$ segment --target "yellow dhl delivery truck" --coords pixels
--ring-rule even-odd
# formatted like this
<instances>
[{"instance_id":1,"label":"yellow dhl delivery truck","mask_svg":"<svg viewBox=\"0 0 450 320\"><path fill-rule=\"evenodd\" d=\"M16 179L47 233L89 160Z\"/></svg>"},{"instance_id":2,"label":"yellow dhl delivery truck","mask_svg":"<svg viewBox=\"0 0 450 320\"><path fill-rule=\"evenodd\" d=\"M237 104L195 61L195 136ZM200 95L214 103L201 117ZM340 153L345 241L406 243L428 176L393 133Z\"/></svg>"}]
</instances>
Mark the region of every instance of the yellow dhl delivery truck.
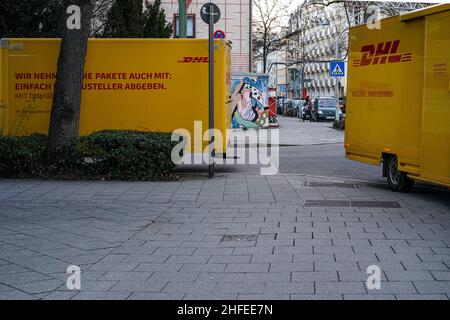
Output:
<instances>
[{"instance_id":1,"label":"yellow dhl delivery truck","mask_svg":"<svg viewBox=\"0 0 450 320\"><path fill-rule=\"evenodd\" d=\"M369 29L365 24L349 29L349 46L345 143L346 158L374 165L382 165L382 174L386 177L390 188L395 191L408 191L412 187L414 180L424 181L450 187L450 4L429 7L398 16L381 20L380 29Z\"/></svg>"},{"instance_id":2,"label":"yellow dhl delivery truck","mask_svg":"<svg viewBox=\"0 0 450 320\"><path fill-rule=\"evenodd\" d=\"M202 133L208 129L209 122L208 91L208 41L204 39L89 39L84 75L80 121L80 136L106 129L124 129L144 131L172 132L176 129L183 129L189 131L188 152L205 150L208 142L202 140ZM35 132L48 134L50 114L60 43L60 39L1 39L0 48L0 135L27 135ZM225 130L231 126L231 117L227 105L230 100L231 73L230 46L225 40L215 40L215 128L221 131L224 139L216 139L215 149L219 153L225 153L228 140ZM197 120L197 131L193 128ZM198 130L199 120L202 128Z\"/></svg>"}]
</instances>

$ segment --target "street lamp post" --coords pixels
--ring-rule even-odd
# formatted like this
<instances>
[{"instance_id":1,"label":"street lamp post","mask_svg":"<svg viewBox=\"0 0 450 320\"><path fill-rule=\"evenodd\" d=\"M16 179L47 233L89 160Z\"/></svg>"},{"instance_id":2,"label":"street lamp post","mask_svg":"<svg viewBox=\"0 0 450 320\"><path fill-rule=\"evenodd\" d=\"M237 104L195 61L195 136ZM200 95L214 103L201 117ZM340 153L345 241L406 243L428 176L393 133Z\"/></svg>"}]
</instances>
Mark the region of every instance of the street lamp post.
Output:
<instances>
[{"instance_id":1,"label":"street lamp post","mask_svg":"<svg viewBox=\"0 0 450 320\"><path fill-rule=\"evenodd\" d=\"M337 102L336 104L336 108L335 115L336 113L335 119L336 123L336 127L338 127L340 121L340 117L339 98L339 92L338 79L336 79L335 90ZM337 62L339 59L339 35L338 37L335 44L335 58Z\"/></svg>"},{"instance_id":2,"label":"street lamp post","mask_svg":"<svg viewBox=\"0 0 450 320\"><path fill-rule=\"evenodd\" d=\"M276 99L278 103L278 64L276 64L275 77L275 83L276 95Z\"/></svg>"},{"instance_id":3,"label":"street lamp post","mask_svg":"<svg viewBox=\"0 0 450 320\"><path fill-rule=\"evenodd\" d=\"M336 98L337 100L336 105L336 109L335 124L338 128L341 121L341 111L339 105L339 81L340 80L336 79L335 90ZM339 43L342 36L349 28L348 27L346 28L340 32L336 38L335 45L335 60L338 61L340 60L339 51Z\"/></svg>"},{"instance_id":4,"label":"street lamp post","mask_svg":"<svg viewBox=\"0 0 450 320\"><path fill-rule=\"evenodd\" d=\"M301 100L303 96L304 86L304 75L305 75L304 71L305 67L305 63L302 63L301 76L300 93L299 92L300 98Z\"/></svg>"}]
</instances>

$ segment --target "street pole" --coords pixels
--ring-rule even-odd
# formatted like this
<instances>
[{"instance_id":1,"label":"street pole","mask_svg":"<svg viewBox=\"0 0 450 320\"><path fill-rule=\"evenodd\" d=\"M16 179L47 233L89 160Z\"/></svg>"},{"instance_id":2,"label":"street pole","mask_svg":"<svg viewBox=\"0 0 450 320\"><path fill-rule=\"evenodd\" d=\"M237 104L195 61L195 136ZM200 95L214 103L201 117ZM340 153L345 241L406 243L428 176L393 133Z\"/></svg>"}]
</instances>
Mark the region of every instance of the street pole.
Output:
<instances>
[{"instance_id":1,"label":"street pole","mask_svg":"<svg viewBox=\"0 0 450 320\"><path fill-rule=\"evenodd\" d=\"M300 98L301 100L303 96L304 86L304 73L305 63L302 63L302 72L301 77L300 94Z\"/></svg>"},{"instance_id":2,"label":"street pole","mask_svg":"<svg viewBox=\"0 0 450 320\"><path fill-rule=\"evenodd\" d=\"M339 97L339 92L338 79L336 79L335 91L336 95L337 102L336 103L335 120L335 124L337 128L339 127L340 119ZM339 61L339 37L340 39L339 35L336 40L335 47L335 57L336 61Z\"/></svg>"},{"instance_id":3,"label":"street pole","mask_svg":"<svg viewBox=\"0 0 450 320\"><path fill-rule=\"evenodd\" d=\"M209 132L210 136L209 153L209 178L214 178L214 164L215 150L214 141L215 139L213 131L214 129L214 8L211 4L209 15Z\"/></svg>"},{"instance_id":4,"label":"street pole","mask_svg":"<svg viewBox=\"0 0 450 320\"><path fill-rule=\"evenodd\" d=\"M276 100L278 104L278 63L276 63L276 69L275 80L276 96Z\"/></svg>"},{"instance_id":5,"label":"street pole","mask_svg":"<svg viewBox=\"0 0 450 320\"><path fill-rule=\"evenodd\" d=\"M187 15L186 0L178 0L179 2L179 38L187 38Z\"/></svg>"}]
</instances>

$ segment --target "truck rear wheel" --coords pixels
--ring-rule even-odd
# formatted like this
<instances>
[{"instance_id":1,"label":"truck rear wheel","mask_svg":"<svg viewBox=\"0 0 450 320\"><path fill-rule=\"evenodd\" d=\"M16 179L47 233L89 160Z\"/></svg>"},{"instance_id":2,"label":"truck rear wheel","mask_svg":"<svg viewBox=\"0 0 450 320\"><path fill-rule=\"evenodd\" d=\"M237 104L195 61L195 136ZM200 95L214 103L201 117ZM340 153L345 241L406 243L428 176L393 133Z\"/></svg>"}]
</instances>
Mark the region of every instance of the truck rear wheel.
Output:
<instances>
[{"instance_id":1,"label":"truck rear wheel","mask_svg":"<svg viewBox=\"0 0 450 320\"><path fill-rule=\"evenodd\" d=\"M398 161L396 155L392 155L387 157L386 170L387 181L389 186L391 190L398 192L407 192L411 190L415 181L409 178L408 178L406 173L398 170Z\"/></svg>"}]
</instances>

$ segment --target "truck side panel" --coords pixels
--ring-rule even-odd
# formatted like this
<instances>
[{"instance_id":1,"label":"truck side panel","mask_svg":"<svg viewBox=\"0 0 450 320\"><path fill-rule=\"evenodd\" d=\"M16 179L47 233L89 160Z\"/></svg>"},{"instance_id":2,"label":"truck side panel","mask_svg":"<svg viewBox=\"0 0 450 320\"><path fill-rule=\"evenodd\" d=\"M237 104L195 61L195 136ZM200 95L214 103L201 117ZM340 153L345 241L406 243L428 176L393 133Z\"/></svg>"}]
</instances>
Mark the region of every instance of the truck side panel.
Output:
<instances>
[{"instance_id":1,"label":"truck side panel","mask_svg":"<svg viewBox=\"0 0 450 320\"><path fill-rule=\"evenodd\" d=\"M423 118L422 133L422 153L420 177L430 181L437 182L450 185L450 31L450 10L442 13L429 16L426 17L426 44L425 51L426 55L425 70L425 85Z\"/></svg>"},{"instance_id":2,"label":"truck side panel","mask_svg":"<svg viewBox=\"0 0 450 320\"><path fill-rule=\"evenodd\" d=\"M400 23L397 17L381 20L381 29L370 29L365 25L350 29L346 124L345 139L346 154L347 158L372 164L379 164L383 153L397 153L401 170L413 173L419 173L421 138L420 129L422 115L424 47L424 21L416 20L406 23Z\"/></svg>"}]
</instances>

